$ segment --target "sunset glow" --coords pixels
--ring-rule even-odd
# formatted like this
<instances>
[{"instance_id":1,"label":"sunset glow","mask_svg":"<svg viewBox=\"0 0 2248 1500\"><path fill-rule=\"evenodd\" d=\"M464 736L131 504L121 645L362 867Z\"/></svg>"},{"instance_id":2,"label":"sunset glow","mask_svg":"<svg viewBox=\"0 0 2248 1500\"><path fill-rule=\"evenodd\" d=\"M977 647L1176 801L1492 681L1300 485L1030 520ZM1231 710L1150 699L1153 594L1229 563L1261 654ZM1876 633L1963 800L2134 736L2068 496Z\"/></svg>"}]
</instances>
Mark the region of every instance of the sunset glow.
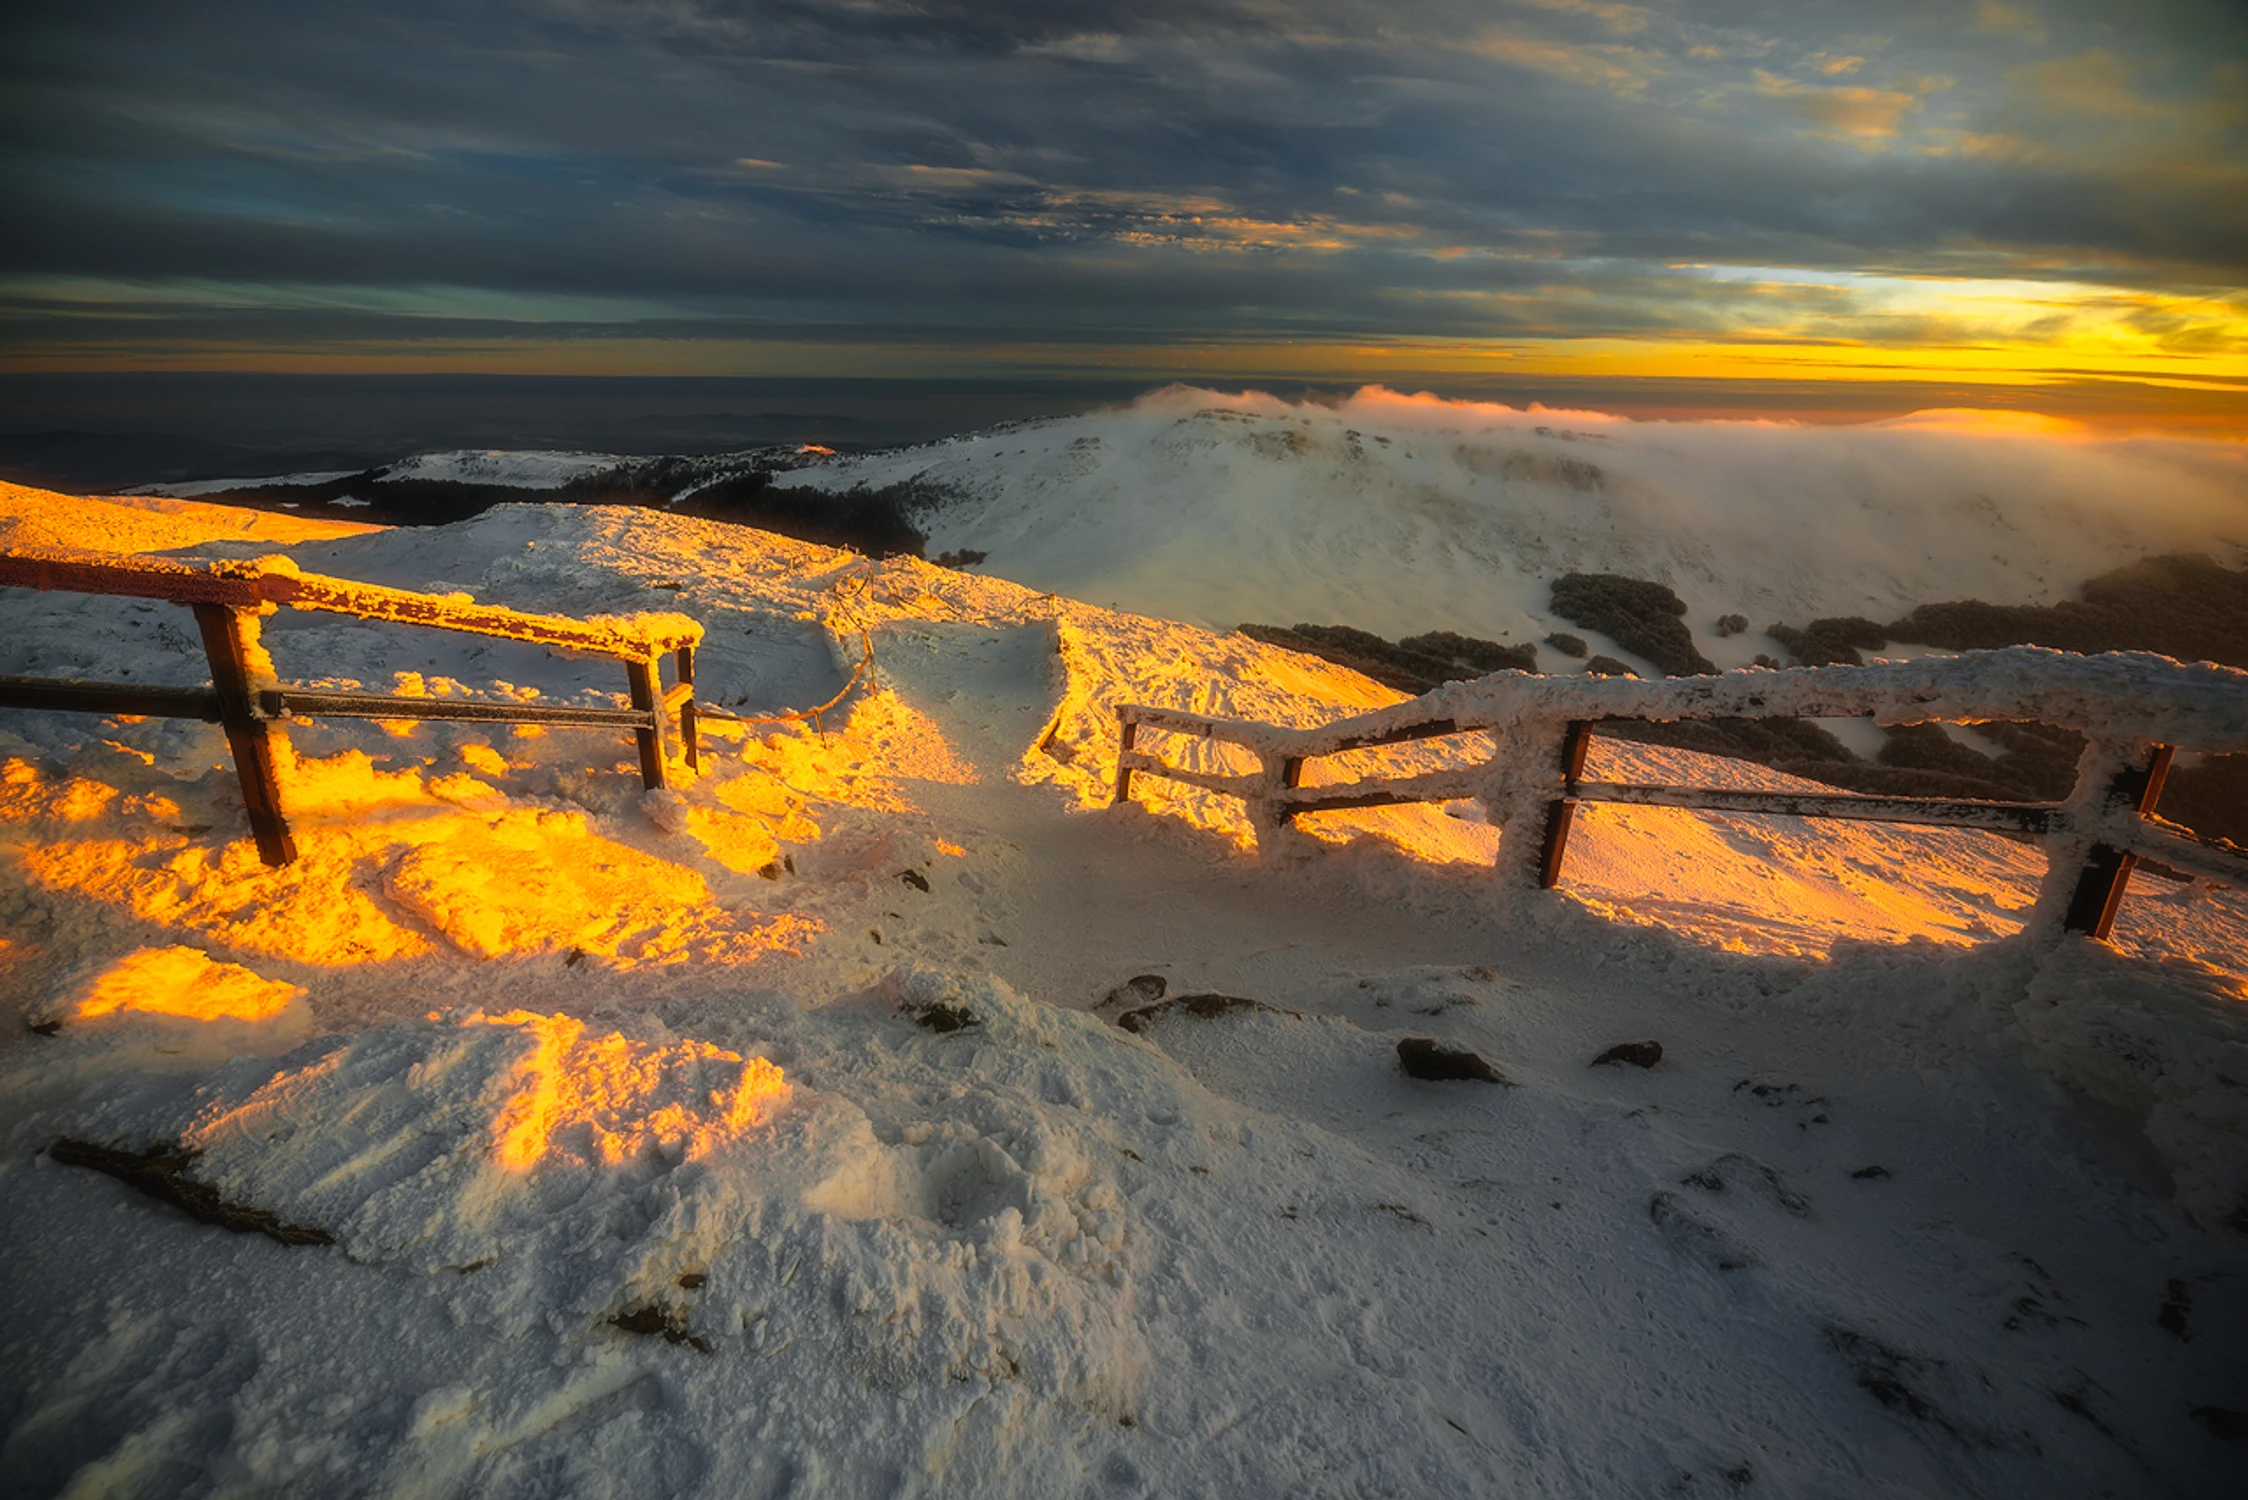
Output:
<instances>
[{"instance_id":1,"label":"sunset glow","mask_svg":"<svg viewBox=\"0 0 2248 1500\"><path fill-rule=\"evenodd\" d=\"M771 14L702 3L574 17L565 42L538 5L487 7L471 22L372 16L257 26L259 64L329 84L306 98L256 98L228 20L150 14L139 53L61 11L20 29L25 76L5 107L27 144L8 165L20 232L0 260L0 373L148 371L960 381L1121 394L1171 380L1424 384L1459 395L1599 389L1613 406L1741 411L1766 401L1822 422L1956 404L1944 390L2110 426L2241 436L2248 389L2248 301L2238 256L2248 184L2238 9L2191 2L2122 24L2098 5L1903 6L1875 25L1844 11L1515 1L1495 8L1218 6L1192 18L863 5ZM336 46L351 47L356 71L329 77Z\"/></svg>"}]
</instances>

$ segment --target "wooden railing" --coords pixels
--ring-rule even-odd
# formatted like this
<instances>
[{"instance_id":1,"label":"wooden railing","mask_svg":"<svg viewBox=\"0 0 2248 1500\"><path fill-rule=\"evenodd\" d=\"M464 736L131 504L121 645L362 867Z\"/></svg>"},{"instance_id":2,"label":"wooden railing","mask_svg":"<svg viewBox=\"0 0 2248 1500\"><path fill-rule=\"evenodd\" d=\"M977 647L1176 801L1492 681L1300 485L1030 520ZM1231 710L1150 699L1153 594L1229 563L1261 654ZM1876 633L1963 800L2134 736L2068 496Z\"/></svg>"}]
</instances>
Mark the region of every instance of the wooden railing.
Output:
<instances>
[{"instance_id":1,"label":"wooden railing","mask_svg":"<svg viewBox=\"0 0 2248 1500\"><path fill-rule=\"evenodd\" d=\"M2153 813L2175 749L2228 753L2248 750L2248 672L2133 653L2083 658L2036 648L2014 648L1931 662L1744 672L1654 681L1540 677L1508 672L1439 688L1419 698L1313 729L1294 729L1141 705L1120 705L1115 803L1127 801L1138 773L1243 798L1261 848L1304 849L1294 819L1315 812L1479 797L1502 828L1500 868L1510 883L1549 888L1559 883L1575 808L1598 802L1996 830L2037 837L2047 846L2050 870L2038 910L2069 930L2107 937L2133 868L2142 857L2226 884L2248 882L2248 850L2165 821ZM2029 803L1586 781L1583 773L1593 729L1605 721L1858 716L1886 724L2034 720L2075 730L2088 739L2071 795L2056 803ZM1472 733L1491 733L1495 751L1481 764L1317 786L1303 785L1306 763L1346 752ZM1247 749L1260 763L1254 773L1226 774L1175 766L1137 746L1142 727Z\"/></svg>"},{"instance_id":2,"label":"wooden railing","mask_svg":"<svg viewBox=\"0 0 2248 1500\"><path fill-rule=\"evenodd\" d=\"M687 768L699 766L693 655L704 631L695 620L673 613L579 619L529 613L300 572L287 558L191 563L168 558L38 549L0 551L0 585L161 600L192 609L210 666L211 686L199 689L0 675L0 707L199 719L225 728L259 855L270 866L292 862L297 852L281 802L273 752L278 726L292 718L346 717L624 728L633 731L645 787L666 785L666 719L675 722ZM320 690L282 685L260 641L260 618L281 605L527 642L564 652L613 658L625 666L630 709L560 706ZM674 661L674 686L663 689L659 663L667 654Z\"/></svg>"}]
</instances>

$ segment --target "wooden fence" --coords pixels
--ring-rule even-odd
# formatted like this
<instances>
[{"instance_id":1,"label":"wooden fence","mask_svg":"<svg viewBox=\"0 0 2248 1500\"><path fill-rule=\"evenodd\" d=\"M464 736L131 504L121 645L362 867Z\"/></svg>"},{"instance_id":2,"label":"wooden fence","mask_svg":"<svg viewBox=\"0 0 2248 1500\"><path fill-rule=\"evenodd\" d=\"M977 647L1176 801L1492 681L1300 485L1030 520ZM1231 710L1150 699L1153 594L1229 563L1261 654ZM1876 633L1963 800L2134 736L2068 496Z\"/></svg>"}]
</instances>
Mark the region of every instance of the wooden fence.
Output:
<instances>
[{"instance_id":1,"label":"wooden fence","mask_svg":"<svg viewBox=\"0 0 2248 1500\"><path fill-rule=\"evenodd\" d=\"M2228 753L2248 750L2248 673L2133 653L2086 658L2034 648L2014 648L1933 662L1743 672L1664 680L1548 678L1503 672L1315 729L1293 729L1135 704L1121 705L1114 802L1127 801L1139 773L1243 798L1261 847L1303 847L1294 819L1315 812L1480 797L1503 830L1500 869L1513 884L1551 888L1559 883L1575 808L1591 802L1996 830L2040 839L2052 869L2041 905L2066 929L2107 937L2133 868L2143 858L2227 884L2248 882L2248 850L2162 820L2153 812L2175 749ZM2052 804L1586 781L1583 776L1592 733L1604 721L1855 716L1886 723L2035 720L2076 730L2088 739L2071 796ZM1494 754L1481 764L1317 786L1303 785L1306 764L1323 756L1470 733L1494 735ZM1173 765L1138 747L1141 728L1247 749L1260 763L1254 773L1228 774Z\"/></svg>"},{"instance_id":2,"label":"wooden fence","mask_svg":"<svg viewBox=\"0 0 2248 1500\"><path fill-rule=\"evenodd\" d=\"M293 718L347 717L620 728L634 733L644 786L666 785L666 721L675 721L686 767L699 766L693 655L704 631L696 621L676 613L578 619L534 614L301 572L285 558L197 563L154 557L38 549L0 551L0 585L167 601L192 609L210 666L211 687L188 688L0 675L0 707L196 719L224 726L259 854L268 865L285 865L297 856L275 774L273 742L279 725ZM622 662L632 705L629 709L561 706L321 690L282 685L260 641L260 618L281 605L513 640ZM659 666L667 654L674 663L674 686L664 690Z\"/></svg>"}]
</instances>

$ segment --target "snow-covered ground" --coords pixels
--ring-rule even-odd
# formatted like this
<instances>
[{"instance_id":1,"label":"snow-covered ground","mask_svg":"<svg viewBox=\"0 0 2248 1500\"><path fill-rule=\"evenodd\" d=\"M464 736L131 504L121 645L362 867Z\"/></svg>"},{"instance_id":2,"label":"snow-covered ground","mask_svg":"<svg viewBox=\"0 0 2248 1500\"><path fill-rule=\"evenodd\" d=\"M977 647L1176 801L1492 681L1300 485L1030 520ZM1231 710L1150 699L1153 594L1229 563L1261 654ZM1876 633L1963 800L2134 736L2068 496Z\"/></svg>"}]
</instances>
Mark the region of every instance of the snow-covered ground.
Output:
<instances>
[{"instance_id":1,"label":"snow-covered ground","mask_svg":"<svg viewBox=\"0 0 2248 1500\"><path fill-rule=\"evenodd\" d=\"M452 450L410 456L384 468L378 476L385 481L408 480L453 481L536 490L560 488L575 479L616 466L620 459L613 455L573 452Z\"/></svg>"},{"instance_id":2,"label":"snow-covered ground","mask_svg":"<svg viewBox=\"0 0 2248 1500\"><path fill-rule=\"evenodd\" d=\"M890 563L649 511L508 505L455 527L381 532L179 503L122 507L7 492L0 540L287 555L305 569L564 614L681 609L705 623L701 696L752 716L826 701L871 638L877 681L813 729L712 723L703 774L644 796L627 742L598 732L341 722L292 727L283 787L304 857L279 872L257 864L214 727L11 713L0 724L0 986L15 1017L0 1033L0 1473L24 1495L2231 1495L2248 1392L2248 999L2240 893L2140 878L2113 947L2010 943L2042 870L2035 849L1992 836L1604 807L1583 815L1561 892L1497 889L1493 828L1428 807L1320 816L1318 858L1260 862L1236 802L1145 777L1131 807L1106 808L1117 701L1310 726L1398 699L1352 672L1245 639L901 559ZM283 612L264 631L285 679L429 693L620 699L620 670L515 644ZM0 670L191 683L203 673L186 614L160 605L0 590ZM331 1245L227 1232L45 1153L62 1139L197 1150L188 1175ZM1593 774L1683 781L1766 774L1673 751L1608 743ZM1409 1079L1395 1045L1414 1036L1477 1049L1506 1083ZM1657 1066L1589 1066L1611 1044L1653 1040Z\"/></svg>"}]
</instances>

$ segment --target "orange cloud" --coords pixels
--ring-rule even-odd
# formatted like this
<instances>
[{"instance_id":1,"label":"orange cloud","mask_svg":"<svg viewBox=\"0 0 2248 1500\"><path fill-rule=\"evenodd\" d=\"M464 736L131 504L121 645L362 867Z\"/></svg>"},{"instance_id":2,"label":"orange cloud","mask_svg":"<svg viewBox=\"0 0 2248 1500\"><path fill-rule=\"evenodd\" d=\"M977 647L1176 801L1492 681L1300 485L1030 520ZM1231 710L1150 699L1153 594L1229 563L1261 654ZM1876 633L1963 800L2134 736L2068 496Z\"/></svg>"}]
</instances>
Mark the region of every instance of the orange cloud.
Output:
<instances>
[{"instance_id":1,"label":"orange cloud","mask_svg":"<svg viewBox=\"0 0 2248 1500\"><path fill-rule=\"evenodd\" d=\"M1920 111L1924 102L1919 94L1857 86L1829 87L1799 84L1760 69L1755 71L1757 93L1781 101L1784 107L1829 134L1872 141L1896 138L1906 115ZM1940 87L1944 80L1928 80L1931 85Z\"/></svg>"},{"instance_id":2,"label":"orange cloud","mask_svg":"<svg viewBox=\"0 0 2248 1500\"><path fill-rule=\"evenodd\" d=\"M1657 69L1650 55L1635 49L1615 46L1581 47L1508 32L1490 31L1465 44L1466 50L1492 60L1618 94L1632 95L1643 92Z\"/></svg>"}]
</instances>

